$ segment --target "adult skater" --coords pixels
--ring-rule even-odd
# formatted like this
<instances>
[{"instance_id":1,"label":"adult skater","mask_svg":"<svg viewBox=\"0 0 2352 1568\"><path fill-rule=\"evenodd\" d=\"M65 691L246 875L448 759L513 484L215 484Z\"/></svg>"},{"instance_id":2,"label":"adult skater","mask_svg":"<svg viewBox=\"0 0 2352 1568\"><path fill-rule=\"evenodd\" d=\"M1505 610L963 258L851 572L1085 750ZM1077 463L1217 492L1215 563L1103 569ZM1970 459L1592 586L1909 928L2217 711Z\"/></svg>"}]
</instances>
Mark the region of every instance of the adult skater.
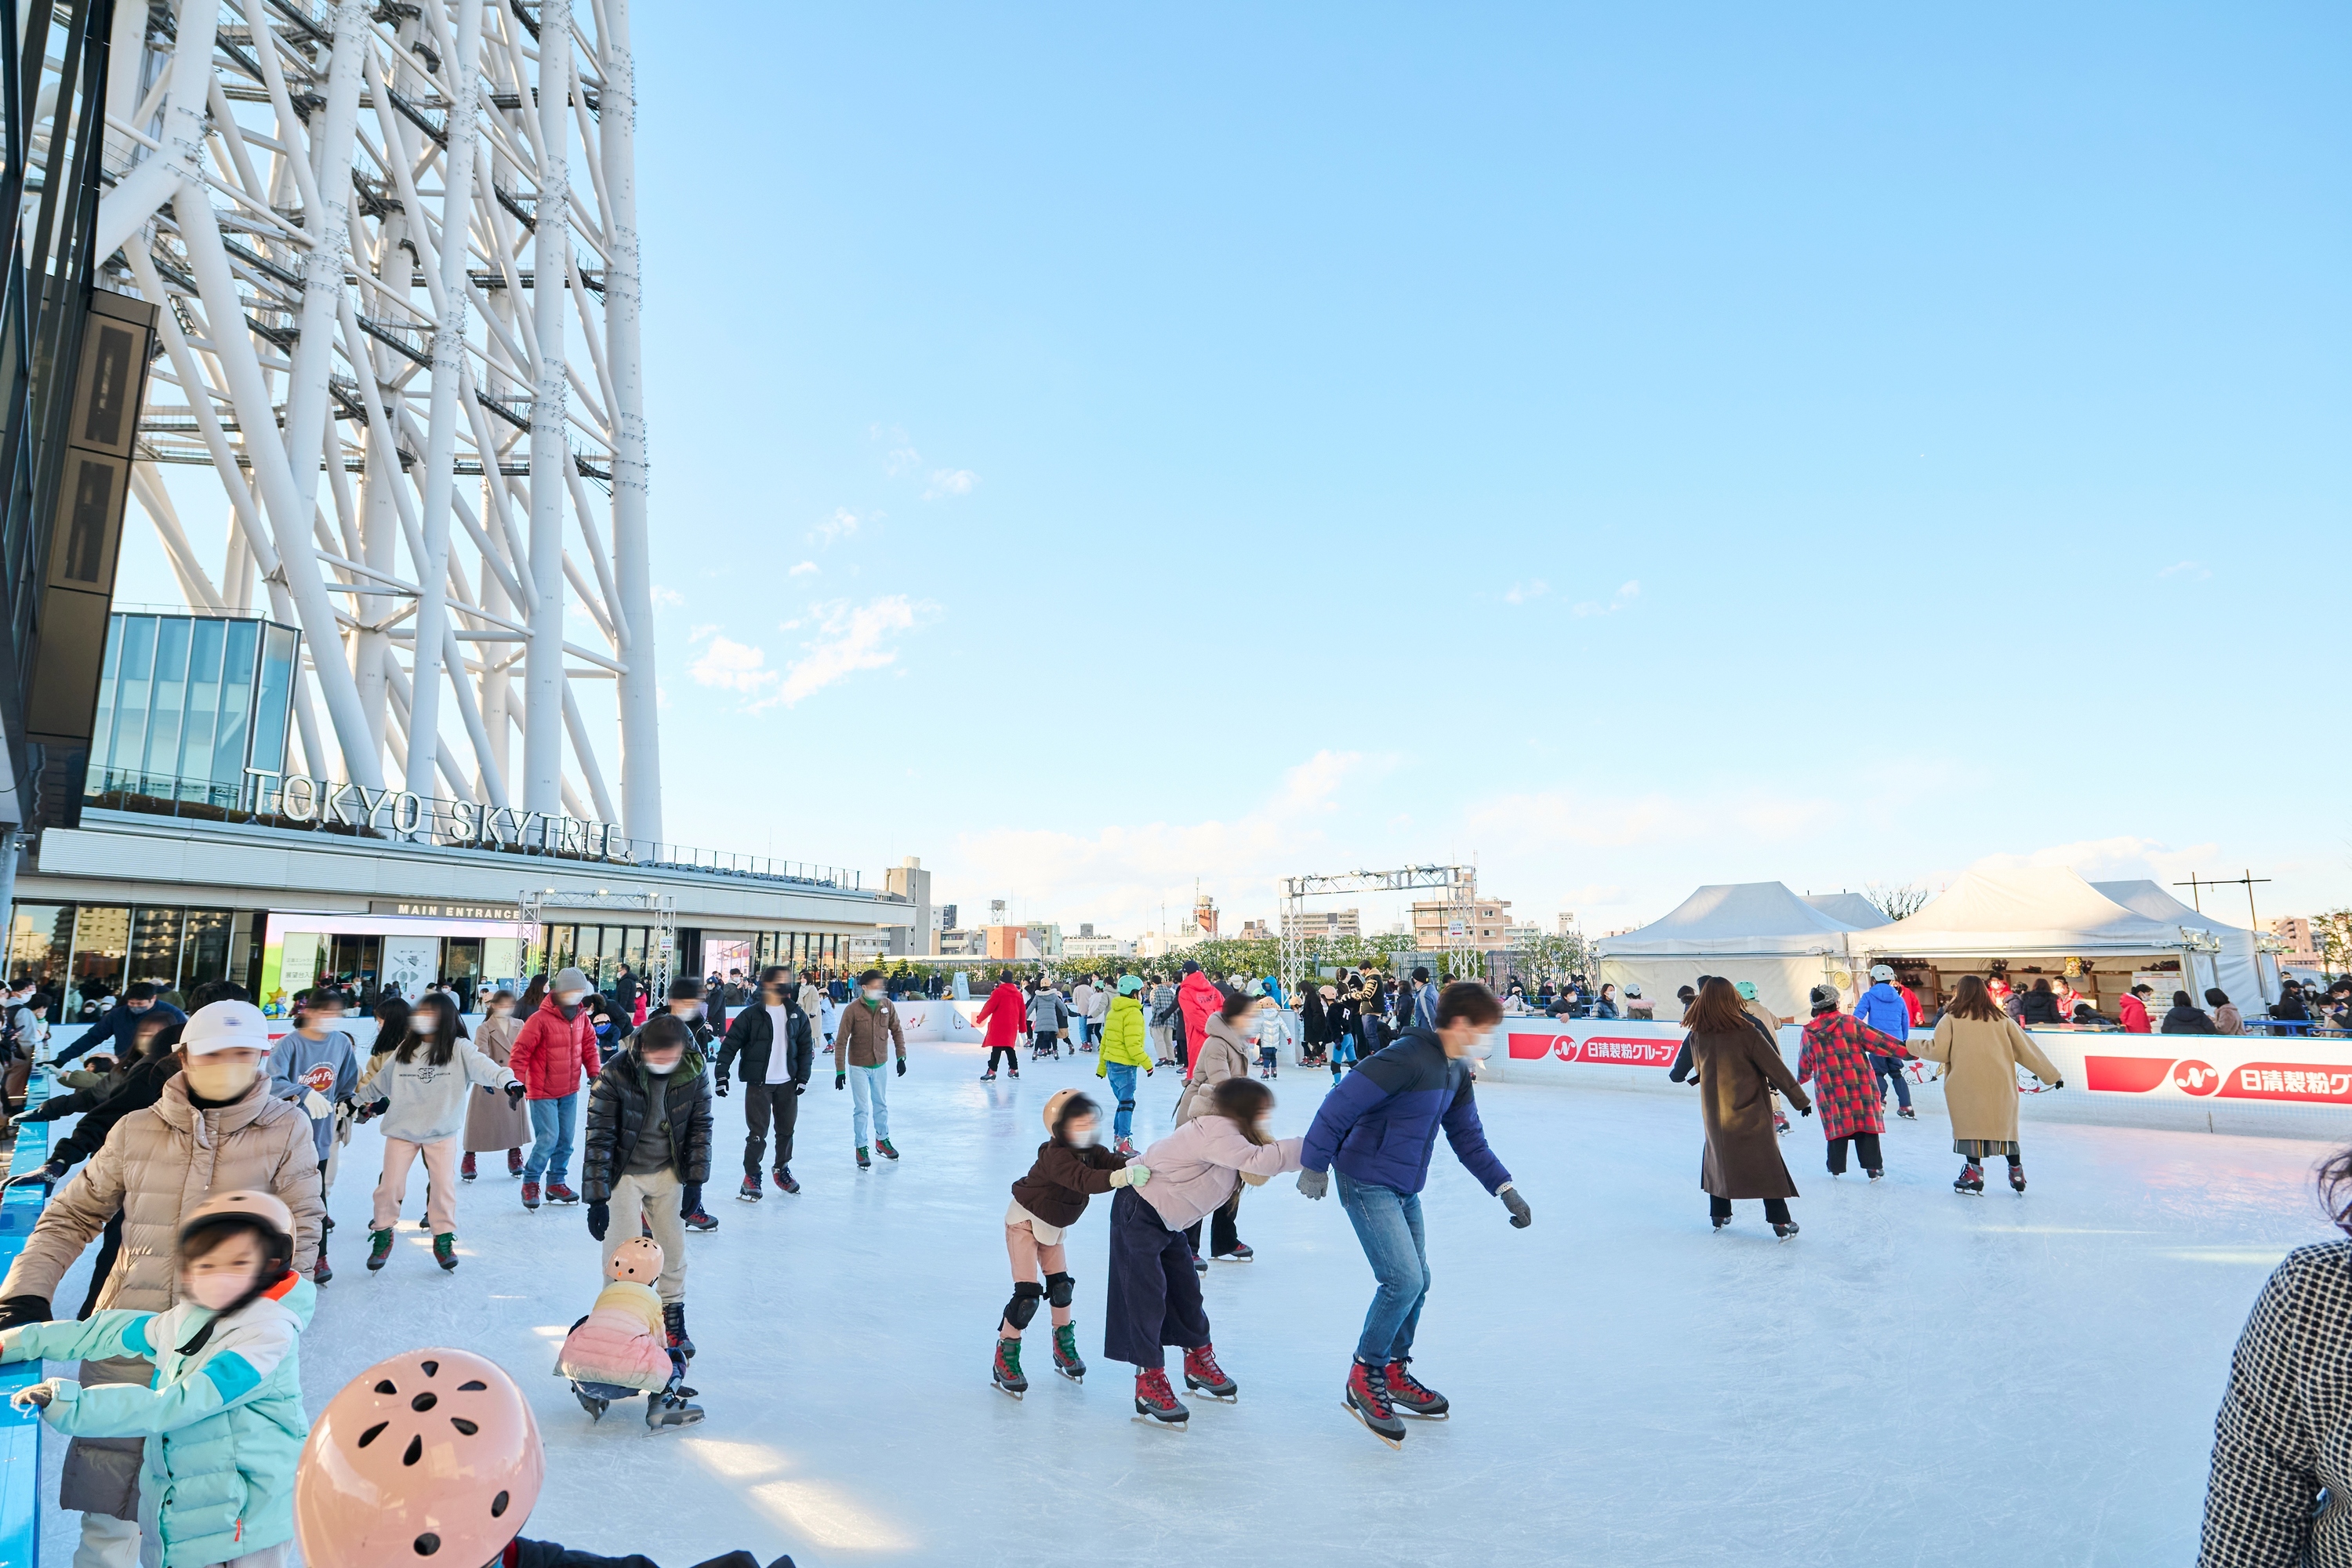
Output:
<instances>
[{"instance_id":1,"label":"adult skater","mask_svg":"<svg viewBox=\"0 0 2352 1568\"><path fill-rule=\"evenodd\" d=\"M882 970L870 968L859 976L859 994L839 1013L835 1038L835 1089L853 1088L853 1127L858 1169L869 1170L868 1129L870 1118L873 1149L894 1162L900 1156L889 1140L887 1092L891 1049L896 1047L896 1074L903 1077L908 1068L904 1033L893 1004L887 998Z\"/></svg>"},{"instance_id":2,"label":"adult skater","mask_svg":"<svg viewBox=\"0 0 2352 1568\"><path fill-rule=\"evenodd\" d=\"M774 1151L771 1175L777 1188L793 1195L802 1189L790 1172L799 1100L814 1071L815 1026L800 1000L810 988L794 986L787 968L771 965L761 972L758 1001L743 1008L729 1027L717 1059L715 1085L719 1097L729 1094L729 1072L740 1058L745 1098L746 1139L739 1201L757 1203L761 1196L761 1166L767 1154L769 1124L774 1126Z\"/></svg>"},{"instance_id":3,"label":"adult skater","mask_svg":"<svg viewBox=\"0 0 2352 1568\"><path fill-rule=\"evenodd\" d=\"M1027 1003L1027 1019L1032 1034L1033 1061L1050 1053L1058 1058L1060 1044L1069 1038L1070 1008L1057 989L1040 977Z\"/></svg>"},{"instance_id":4,"label":"adult skater","mask_svg":"<svg viewBox=\"0 0 2352 1568\"><path fill-rule=\"evenodd\" d=\"M1072 1309L1076 1281L1067 1271L1064 1236L1082 1217L1090 1197L1149 1181L1148 1168L1098 1144L1098 1107L1089 1099L1066 1088L1050 1096L1043 1112L1048 1140L1040 1145L1029 1173L1013 1183L1003 1223L1013 1290L1001 1318L992 1376L997 1386L1018 1399L1029 1386L1020 1363L1022 1337L1042 1298L1050 1303L1055 1371L1077 1382L1087 1370L1077 1351Z\"/></svg>"},{"instance_id":5,"label":"adult skater","mask_svg":"<svg viewBox=\"0 0 2352 1568\"><path fill-rule=\"evenodd\" d=\"M692 1033L683 1021L666 1013L649 1020L603 1070L591 1090L583 1157L583 1186L590 1234L603 1245L600 1270L610 1264L621 1243L649 1228L665 1258L657 1287L671 1348L690 1361L696 1352L685 1323L683 1283L688 1261L683 1215L698 1211L709 1169L713 1123L712 1098L706 1060L695 1048Z\"/></svg>"},{"instance_id":6,"label":"adult skater","mask_svg":"<svg viewBox=\"0 0 2352 1568\"><path fill-rule=\"evenodd\" d=\"M1979 1194L1983 1192L1982 1163L1995 1153L2007 1158L2011 1188L2021 1194L2026 1186L2018 1139L2019 1120L2016 1068L2022 1066L2053 1088L2063 1088L2063 1078L2029 1036L1993 1002L1979 976L1962 976L1931 1041L1911 1047L1917 1057L1945 1064L1946 1101L1954 1136L1954 1152L1964 1156L1964 1169L1952 1184L1958 1193Z\"/></svg>"},{"instance_id":7,"label":"adult skater","mask_svg":"<svg viewBox=\"0 0 2352 1568\"><path fill-rule=\"evenodd\" d=\"M1187 960L1181 966L1181 976L1176 993L1181 1032L1179 1036L1179 1058L1189 1072L1193 1057L1203 1047L1208 1021L1223 1005L1224 994L1196 962Z\"/></svg>"},{"instance_id":8,"label":"adult skater","mask_svg":"<svg viewBox=\"0 0 2352 1568\"><path fill-rule=\"evenodd\" d=\"M1459 981L1442 989L1433 1009L1433 1026L1409 1028L1397 1041L1364 1060L1326 1096L1303 1142L1298 1189L1310 1199L1323 1198L1337 1167L1340 1199L1375 1276L1377 1289L1361 1329L1347 1385L1344 1403L1370 1429L1394 1445L1405 1432L1397 1411L1425 1418L1444 1417L1450 1404L1410 1374L1411 1352L1430 1284L1420 1198L1441 1128L1461 1163L1505 1205L1516 1228L1531 1225L1531 1210L1486 1141L1475 1102L1472 1060L1490 1054L1487 1034L1502 1018L1501 1005L1484 984Z\"/></svg>"},{"instance_id":9,"label":"adult skater","mask_svg":"<svg viewBox=\"0 0 2352 1568\"><path fill-rule=\"evenodd\" d=\"M561 971L537 1007L530 1010L516 1038L507 1066L524 1085L535 1139L522 1172L521 1202L526 1210L536 1210L541 1204L542 1173L548 1178L544 1195L550 1203L578 1203L577 1194L567 1185L582 1088L603 1069L593 1024L583 1005L591 986L583 972L572 966Z\"/></svg>"},{"instance_id":10,"label":"adult skater","mask_svg":"<svg viewBox=\"0 0 2352 1568\"><path fill-rule=\"evenodd\" d=\"M1147 1028L1139 995L1144 982L1132 973L1119 977L1117 995L1105 1017L1097 1075L1107 1079L1117 1100L1113 1125L1116 1152L1131 1157L1135 1152L1131 1141L1137 1069L1148 1077L1156 1070L1147 1041Z\"/></svg>"},{"instance_id":11,"label":"adult skater","mask_svg":"<svg viewBox=\"0 0 2352 1568\"><path fill-rule=\"evenodd\" d=\"M1689 1032L1669 1077L1680 1083L1694 1067L1698 1071L1705 1140L1699 1184L1707 1194L1714 1229L1730 1225L1734 1200L1763 1199L1766 1217L1784 1242L1800 1231L1786 1205L1798 1192L1779 1151L1768 1091L1775 1087L1807 1116L1812 1106L1771 1041L1747 1013L1732 982L1710 976L1683 1020Z\"/></svg>"},{"instance_id":12,"label":"adult skater","mask_svg":"<svg viewBox=\"0 0 2352 1568\"><path fill-rule=\"evenodd\" d=\"M498 1092L487 1089L468 1099L460 1173L463 1182L476 1181L478 1153L505 1152L509 1176L520 1178L523 1170L523 1149L536 1142L528 1108ZM499 989L487 1000L485 1021L474 1042L482 1054L497 1065L507 1066L524 1019L517 1014L517 998L511 991Z\"/></svg>"},{"instance_id":13,"label":"adult skater","mask_svg":"<svg viewBox=\"0 0 2352 1568\"><path fill-rule=\"evenodd\" d=\"M1024 1025L1025 1005L1011 969L1001 970L996 984L975 1016L974 1025L983 1030L988 1062L981 1081L992 1081L997 1076L999 1052L1003 1054L1011 1077L1018 1079L1018 1046Z\"/></svg>"},{"instance_id":14,"label":"adult skater","mask_svg":"<svg viewBox=\"0 0 2352 1568\"><path fill-rule=\"evenodd\" d=\"M1897 1041L1908 1040L1914 1015L1906 993L1895 984L1895 973L1890 965L1874 964L1870 973L1874 984L1857 999L1853 1017L1859 1026ZM1891 1056L1874 1050L1870 1054L1875 1082L1891 1081L1899 1103L1899 1115L1914 1119L1908 1079ZM1879 1092L1883 1102L1884 1088Z\"/></svg>"},{"instance_id":15,"label":"adult skater","mask_svg":"<svg viewBox=\"0 0 2352 1568\"><path fill-rule=\"evenodd\" d=\"M1811 988L1812 1016L1803 1032L1797 1079L1814 1085L1827 1146L1827 1169L1835 1177L1846 1170L1849 1142L1872 1183L1881 1179L1885 1169L1879 1139L1884 1131L1884 1103L1873 1063L1879 1058L1910 1059L1910 1053L1899 1040L1842 1013L1837 987L1826 984Z\"/></svg>"},{"instance_id":16,"label":"adult skater","mask_svg":"<svg viewBox=\"0 0 2352 1568\"><path fill-rule=\"evenodd\" d=\"M1221 999L1219 1008L1206 1019L1200 1046L1193 1052L1186 1087L1178 1102L1174 1121L1180 1128L1208 1109L1216 1084L1234 1078L1249 1077L1264 999L1238 992ZM1211 1255L1221 1259L1244 1261L1254 1258L1254 1250L1238 1238L1236 1220L1241 1191L1237 1184L1231 1197L1214 1210L1211 1219ZM1196 1270L1207 1268L1201 1253L1201 1222L1196 1222L1185 1231Z\"/></svg>"},{"instance_id":17,"label":"adult skater","mask_svg":"<svg viewBox=\"0 0 2352 1568\"><path fill-rule=\"evenodd\" d=\"M1230 1401L1238 1386L1218 1365L1184 1229L1223 1205L1242 1180L1298 1169L1300 1139L1275 1140L1265 1126L1275 1098L1263 1082L1242 1076L1217 1084L1205 1112L1145 1151L1142 1163L1152 1174L1148 1188L1126 1187L1113 1199L1104 1355L1137 1366L1135 1413L1162 1425L1184 1426L1190 1411L1174 1396L1164 1368L1164 1346L1182 1346L1186 1387Z\"/></svg>"}]
</instances>

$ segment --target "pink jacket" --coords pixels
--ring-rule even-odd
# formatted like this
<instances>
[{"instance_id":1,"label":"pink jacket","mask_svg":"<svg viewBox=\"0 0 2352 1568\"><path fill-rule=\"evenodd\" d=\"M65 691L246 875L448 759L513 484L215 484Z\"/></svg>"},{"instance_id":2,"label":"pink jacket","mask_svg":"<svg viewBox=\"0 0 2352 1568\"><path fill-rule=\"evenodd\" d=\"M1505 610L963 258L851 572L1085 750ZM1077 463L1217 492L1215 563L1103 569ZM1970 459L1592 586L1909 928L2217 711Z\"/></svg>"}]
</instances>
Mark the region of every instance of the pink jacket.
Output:
<instances>
[{"instance_id":1,"label":"pink jacket","mask_svg":"<svg viewBox=\"0 0 2352 1568\"><path fill-rule=\"evenodd\" d=\"M671 1373L661 1302L650 1286L616 1279L604 1286L587 1317L568 1334L560 1352L557 1373L572 1380L652 1391L665 1386Z\"/></svg>"},{"instance_id":2,"label":"pink jacket","mask_svg":"<svg viewBox=\"0 0 2352 1568\"><path fill-rule=\"evenodd\" d=\"M1224 1002L1224 994L1202 972L1195 971L1184 976L1178 989L1178 1002L1184 1026L1188 1052L1199 1050L1206 1041L1208 1019L1217 1016Z\"/></svg>"},{"instance_id":3,"label":"pink jacket","mask_svg":"<svg viewBox=\"0 0 2352 1568\"><path fill-rule=\"evenodd\" d=\"M1152 1173L1139 1192L1171 1229L1185 1228L1220 1207L1235 1192L1242 1173L1263 1177L1299 1170L1302 1139L1291 1138L1255 1146L1228 1117L1212 1113L1199 1115L1172 1133L1147 1147L1139 1162Z\"/></svg>"}]
</instances>

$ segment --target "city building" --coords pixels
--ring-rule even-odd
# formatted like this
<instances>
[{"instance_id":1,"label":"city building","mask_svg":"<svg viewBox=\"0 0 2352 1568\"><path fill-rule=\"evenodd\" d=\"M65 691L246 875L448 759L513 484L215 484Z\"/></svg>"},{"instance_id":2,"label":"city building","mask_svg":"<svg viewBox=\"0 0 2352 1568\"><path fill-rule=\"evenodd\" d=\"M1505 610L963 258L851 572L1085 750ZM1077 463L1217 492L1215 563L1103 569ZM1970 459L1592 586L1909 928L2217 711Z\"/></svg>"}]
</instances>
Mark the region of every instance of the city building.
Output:
<instances>
[{"instance_id":1,"label":"city building","mask_svg":"<svg viewBox=\"0 0 2352 1568\"><path fill-rule=\"evenodd\" d=\"M889 893L904 899L913 906L913 924L905 928L892 928L881 951L893 955L935 955L938 951L930 893L931 873L921 868L919 857L907 857L899 867L887 869L885 874L885 888Z\"/></svg>"},{"instance_id":2,"label":"city building","mask_svg":"<svg viewBox=\"0 0 2352 1568\"><path fill-rule=\"evenodd\" d=\"M1066 958L1097 959L1132 956L1137 944L1132 941L1104 935L1081 934L1074 937L1066 936L1062 942L1062 955ZM1090 932L1091 927L1082 929Z\"/></svg>"},{"instance_id":3,"label":"city building","mask_svg":"<svg viewBox=\"0 0 2352 1568\"><path fill-rule=\"evenodd\" d=\"M1305 940L1360 936L1361 932L1360 912L1357 908L1336 910L1286 911L1282 917L1282 935Z\"/></svg>"},{"instance_id":4,"label":"city building","mask_svg":"<svg viewBox=\"0 0 2352 1568\"><path fill-rule=\"evenodd\" d=\"M1416 900L1411 906L1412 934L1417 950L1434 952L1466 948L1475 951L1503 951L1511 945L1508 916L1510 901L1478 897L1474 884L1460 906L1449 900ZM1457 934L1451 928L1456 910L1465 906L1470 913L1464 931Z\"/></svg>"},{"instance_id":5,"label":"city building","mask_svg":"<svg viewBox=\"0 0 2352 1568\"><path fill-rule=\"evenodd\" d=\"M2271 933L2287 943L2286 949L2277 955L2281 965L2314 969L2324 968L2325 951L2318 932L2309 919L2305 917L2284 917L2272 920L2269 923Z\"/></svg>"},{"instance_id":6,"label":"city building","mask_svg":"<svg viewBox=\"0 0 2352 1568\"><path fill-rule=\"evenodd\" d=\"M1557 915L1557 933L1563 936L1573 934L1577 931L1576 917L1573 911L1563 910Z\"/></svg>"},{"instance_id":7,"label":"city building","mask_svg":"<svg viewBox=\"0 0 2352 1568\"><path fill-rule=\"evenodd\" d=\"M1203 894L1197 896L1192 916L1192 931L1196 940L1216 938L1219 928L1219 912L1213 897Z\"/></svg>"},{"instance_id":8,"label":"city building","mask_svg":"<svg viewBox=\"0 0 2352 1568\"><path fill-rule=\"evenodd\" d=\"M1265 920L1244 920L1239 932L1239 939L1244 941L1255 941L1271 940L1273 936L1272 931Z\"/></svg>"}]
</instances>

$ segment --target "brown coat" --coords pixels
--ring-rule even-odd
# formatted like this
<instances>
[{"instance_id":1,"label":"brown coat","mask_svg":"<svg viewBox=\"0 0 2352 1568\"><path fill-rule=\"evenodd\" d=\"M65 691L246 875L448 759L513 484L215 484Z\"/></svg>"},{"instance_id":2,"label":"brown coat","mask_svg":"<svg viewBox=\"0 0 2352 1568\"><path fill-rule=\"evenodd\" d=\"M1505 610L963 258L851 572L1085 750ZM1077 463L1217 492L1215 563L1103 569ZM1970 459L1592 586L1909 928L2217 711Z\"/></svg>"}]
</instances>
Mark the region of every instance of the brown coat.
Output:
<instances>
[{"instance_id":1,"label":"brown coat","mask_svg":"<svg viewBox=\"0 0 2352 1568\"><path fill-rule=\"evenodd\" d=\"M1204 1039L1192 1048L1192 1065L1186 1086L1177 1107L1174 1124L1181 1126L1207 1110L1214 1084L1230 1078L1249 1076L1253 1068L1253 1047L1221 1016L1212 1014L1207 1022Z\"/></svg>"},{"instance_id":2,"label":"brown coat","mask_svg":"<svg viewBox=\"0 0 2352 1568\"><path fill-rule=\"evenodd\" d=\"M870 1006L861 998L855 998L838 1009L835 1040L836 1073L850 1066L872 1068L887 1064L893 1044L899 1060L907 1058L903 1032L894 1005L885 998L877 1007Z\"/></svg>"},{"instance_id":3,"label":"brown coat","mask_svg":"<svg viewBox=\"0 0 2352 1568\"><path fill-rule=\"evenodd\" d=\"M1937 1025L1931 1043L1922 1044L1914 1039L1909 1048L1915 1056L1944 1064L1945 1097L1955 1141L2013 1142L2018 1138L2019 1119L2016 1067L2024 1066L2044 1083L2058 1084L2060 1073L2018 1024L2005 1017L1993 1021L1962 1019L1948 1015Z\"/></svg>"},{"instance_id":4,"label":"brown coat","mask_svg":"<svg viewBox=\"0 0 2352 1568\"><path fill-rule=\"evenodd\" d=\"M1767 1088L1776 1088L1801 1110L1810 1110L1811 1102L1771 1040L1751 1026L1728 1034L1693 1034L1689 1038L1699 1078L1705 1140L1700 1186L1712 1196L1732 1200L1797 1196L1798 1193L1780 1154Z\"/></svg>"},{"instance_id":5,"label":"brown coat","mask_svg":"<svg viewBox=\"0 0 2352 1568\"><path fill-rule=\"evenodd\" d=\"M530 1147L535 1140L526 1102L512 1103L502 1090L476 1089L469 1098L462 1147L469 1154ZM523 1022L510 1014L487 1018L473 1043L486 1056L499 1066L506 1066Z\"/></svg>"}]
</instances>

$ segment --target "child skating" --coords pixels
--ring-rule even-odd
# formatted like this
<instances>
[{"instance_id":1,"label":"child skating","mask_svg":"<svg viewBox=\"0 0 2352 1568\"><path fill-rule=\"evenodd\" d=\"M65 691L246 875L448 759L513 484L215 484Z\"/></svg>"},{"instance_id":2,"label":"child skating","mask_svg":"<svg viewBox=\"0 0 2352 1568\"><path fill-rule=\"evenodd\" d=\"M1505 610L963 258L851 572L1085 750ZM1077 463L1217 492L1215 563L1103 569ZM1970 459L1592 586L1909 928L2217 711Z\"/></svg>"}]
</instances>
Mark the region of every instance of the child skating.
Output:
<instances>
[{"instance_id":1,"label":"child skating","mask_svg":"<svg viewBox=\"0 0 2352 1568\"><path fill-rule=\"evenodd\" d=\"M311 1121L320 1178L320 1202L324 1204L336 1171L336 1137L348 1138L348 1118L339 1118L338 1105L352 1097L360 1076L355 1040L339 1027L344 1015L340 993L321 988L305 993L298 1007L295 1026L273 1047L268 1063L273 1096L294 1102ZM326 1252L332 1219L324 1217L312 1274L314 1283L324 1284L332 1277Z\"/></svg>"},{"instance_id":2,"label":"child skating","mask_svg":"<svg viewBox=\"0 0 2352 1568\"><path fill-rule=\"evenodd\" d=\"M1130 1138L1135 1106L1136 1072L1139 1068L1147 1078L1156 1070L1148 1042L1148 1029L1139 994L1144 983L1132 973L1119 977L1117 998L1111 1002L1103 1026L1097 1075L1107 1079L1116 1100L1113 1128L1116 1152L1130 1156L1135 1152Z\"/></svg>"},{"instance_id":3,"label":"child skating","mask_svg":"<svg viewBox=\"0 0 2352 1568\"><path fill-rule=\"evenodd\" d=\"M698 1391L684 1386L685 1356L669 1343L663 1301L653 1287L667 1266L663 1250L651 1237L638 1236L610 1250L604 1268L606 1281L587 1314L573 1324L560 1352L556 1373L570 1379L576 1399L598 1421L613 1401L641 1393L647 1394L646 1425L656 1430L700 1422L706 1412L689 1402Z\"/></svg>"},{"instance_id":4,"label":"child skating","mask_svg":"<svg viewBox=\"0 0 2352 1568\"><path fill-rule=\"evenodd\" d=\"M438 992L429 992L408 1010L405 1026L388 1054L355 1088L352 1098L361 1107L383 1106L384 1150L383 1173L375 1191L368 1269L382 1270L388 1259L410 1170L421 1154L426 1170L426 1218L436 1259L445 1271L457 1268L453 1225L460 1139L471 1085L502 1090L511 1102L522 1100L526 1089L508 1071L457 1037L458 1016L454 1003Z\"/></svg>"},{"instance_id":5,"label":"child skating","mask_svg":"<svg viewBox=\"0 0 2352 1568\"><path fill-rule=\"evenodd\" d=\"M1023 1335L1043 1298L1052 1308L1055 1371L1080 1382L1087 1369L1077 1352L1072 1310L1076 1282L1067 1271L1063 1236L1084 1214L1090 1197L1125 1187L1141 1188L1150 1177L1149 1168L1098 1145L1098 1107L1076 1090L1063 1089L1050 1097L1043 1115L1049 1139L1040 1145L1030 1173L1014 1183L1003 1226L1013 1281L1013 1293L1001 1319L992 1375L996 1386L1018 1399L1029 1386L1019 1360Z\"/></svg>"}]
</instances>

